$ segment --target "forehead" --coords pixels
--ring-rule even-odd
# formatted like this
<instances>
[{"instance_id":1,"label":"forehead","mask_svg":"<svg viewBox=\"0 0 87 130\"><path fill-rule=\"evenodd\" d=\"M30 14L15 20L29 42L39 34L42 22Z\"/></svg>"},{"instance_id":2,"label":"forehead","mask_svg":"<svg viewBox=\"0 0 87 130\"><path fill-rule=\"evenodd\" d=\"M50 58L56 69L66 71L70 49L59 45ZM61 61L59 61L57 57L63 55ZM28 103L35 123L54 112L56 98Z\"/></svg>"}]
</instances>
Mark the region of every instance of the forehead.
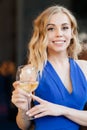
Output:
<instances>
[{"instance_id":1,"label":"forehead","mask_svg":"<svg viewBox=\"0 0 87 130\"><path fill-rule=\"evenodd\" d=\"M50 23L58 25L66 23L67 24L71 24L71 22L68 16L69 15L67 15L64 13L60 12L60 13L53 14L50 19L48 23L49 25L49 23L52 24Z\"/></svg>"}]
</instances>

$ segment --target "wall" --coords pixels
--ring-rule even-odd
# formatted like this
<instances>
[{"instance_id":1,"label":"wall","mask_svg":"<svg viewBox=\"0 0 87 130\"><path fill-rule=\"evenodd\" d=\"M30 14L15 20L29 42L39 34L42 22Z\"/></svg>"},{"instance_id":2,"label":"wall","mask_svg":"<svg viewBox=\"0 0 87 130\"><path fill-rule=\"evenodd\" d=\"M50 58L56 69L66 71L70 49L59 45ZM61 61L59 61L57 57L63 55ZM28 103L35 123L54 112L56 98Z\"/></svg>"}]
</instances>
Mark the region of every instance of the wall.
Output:
<instances>
[{"instance_id":1,"label":"wall","mask_svg":"<svg viewBox=\"0 0 87 130\"><path fill-rule=\"evenodd\" d=\"M17 65L24 64L27 60L27 49L28 41L29 41L32 34L32 23L34 18L44 9L50 5L53 5L58 4L63 5L68 8L76 14L75 9L76 1L74 0L74 2L73 4L73 0L0 0L0 61L5 60L11 60L15 61ZM86 29L87 23L87 17L83 18L81 14L81 17L78 18L78 22L80 27L79 26L79 31L87 31L87 27ZM77 15L76 16L77 18Z\"/></svg>"},{"instance_id":2,"label":"wall","mask_svg":"<svg viewBox=\"0 0 87 130\"><path fill-rule=\"evenodd\" d=\"M15 49L16 42L15 44L16 37L16 35L15 30L16 32L15 23L15 16L16 18L15 11L15 4L16 0L15 1L13 0L14 1L10 0L0 0L0 61L5 60L10 60L14 59L15 61L15 52L16 54Z\"/></svg>"},{"instance_id":3,"label":"wall","mask_svg":"<svg viewBox=\"0 0 87 130\"><path fill-rule=\"evenodd\" d=\"M71 6L70 0L36 0L38 1L32 0L20 0L17 2L18 8L18 28L17 26L18 32L18 46L17 53L18 57L17 61L18 65L21 64L22 64L27 61L27 47L28 41L29 41L32 34L32 23L34 18L42 11L47 7L50 5L60 4L61 6L61 4L67 7L68 8L72 7Z\"/></svg>"}]
</instances>

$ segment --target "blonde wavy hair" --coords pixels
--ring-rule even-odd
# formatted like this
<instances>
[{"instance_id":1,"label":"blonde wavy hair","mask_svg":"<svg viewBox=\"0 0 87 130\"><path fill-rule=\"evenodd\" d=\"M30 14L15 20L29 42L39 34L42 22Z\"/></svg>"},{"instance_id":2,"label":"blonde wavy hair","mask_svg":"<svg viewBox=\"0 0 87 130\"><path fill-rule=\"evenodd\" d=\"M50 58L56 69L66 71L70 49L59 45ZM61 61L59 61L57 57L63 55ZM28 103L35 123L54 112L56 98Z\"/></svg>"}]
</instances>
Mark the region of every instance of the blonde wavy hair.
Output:
<instances>
[{"instance_id":1,"label":"blonde wavy hair","mask_svg":"<svg viewBox=\"0 0 87 130\"><path fill-rule=\"evenodd\" d=\"M68 56L72 58L76 59L78 58L78 54L81 50L81 47L79 43L78 36L77 27L77 23L75 18L69 10L64 7L56 5L57 6L52 6L43 11L34 21L34 24L33 35L29 43L28 49L29 47L29 53L28 62L30 63L38 69L36 70L42 72L44 65L46 64L48 55L47 50L47 46L48 42L47 37L46 27L49 21L52 16L53 15L57 13L61 12L67 15L71 22L72 34L73 35L69 46L67 49Z\"/></svg>"}]
</instances>

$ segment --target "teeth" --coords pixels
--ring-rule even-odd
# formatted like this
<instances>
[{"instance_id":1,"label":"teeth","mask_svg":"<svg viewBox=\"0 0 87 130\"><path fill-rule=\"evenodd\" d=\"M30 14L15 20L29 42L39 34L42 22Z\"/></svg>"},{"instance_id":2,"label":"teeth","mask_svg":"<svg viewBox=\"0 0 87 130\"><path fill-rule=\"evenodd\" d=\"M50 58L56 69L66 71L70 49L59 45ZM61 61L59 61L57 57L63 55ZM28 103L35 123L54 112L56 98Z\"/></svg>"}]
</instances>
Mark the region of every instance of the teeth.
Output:
<instances>
[{"instance_id":1,"label":"teeth","mask_svg":"<svg viewBox=\"0 0 87 130\"><path fill-rule=\"evenodd\" d=\"M53 42L56 44L63 44L65 42Z\"/></svg>"}]
</instances>

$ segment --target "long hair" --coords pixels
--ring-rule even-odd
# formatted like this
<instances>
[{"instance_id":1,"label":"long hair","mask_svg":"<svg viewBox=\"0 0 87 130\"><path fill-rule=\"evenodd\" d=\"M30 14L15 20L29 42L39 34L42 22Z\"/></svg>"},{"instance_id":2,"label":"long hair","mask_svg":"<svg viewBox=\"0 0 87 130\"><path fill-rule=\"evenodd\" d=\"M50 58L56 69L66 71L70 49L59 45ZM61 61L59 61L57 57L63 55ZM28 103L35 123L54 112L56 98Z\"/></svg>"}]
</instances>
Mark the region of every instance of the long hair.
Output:
<instances>
[{"instance_id":1,"label":"long hair","mask_svg":"<svg viewBox=\"0 0 87 130\"><path fill-rule=\"evenodd\" d=\"M61 12L67 15L71 22L72 36L72 38L70 44L67 49L68 56L72 58L77 59L78 54L80 51L81 50L78 38L77 25L76 19L75 18L69 10L61 6L55 5L57 6L52 6L43 11L34 21L33 31L33 35L29 43L29 53L28 62L35 66L38 69L36 70L42 72L44 65L46 64L48 55L47 50L47 46L48 42L47 37L46 27L52 15L56 14L57 13Z\"/></svg>"}]
</instances>

